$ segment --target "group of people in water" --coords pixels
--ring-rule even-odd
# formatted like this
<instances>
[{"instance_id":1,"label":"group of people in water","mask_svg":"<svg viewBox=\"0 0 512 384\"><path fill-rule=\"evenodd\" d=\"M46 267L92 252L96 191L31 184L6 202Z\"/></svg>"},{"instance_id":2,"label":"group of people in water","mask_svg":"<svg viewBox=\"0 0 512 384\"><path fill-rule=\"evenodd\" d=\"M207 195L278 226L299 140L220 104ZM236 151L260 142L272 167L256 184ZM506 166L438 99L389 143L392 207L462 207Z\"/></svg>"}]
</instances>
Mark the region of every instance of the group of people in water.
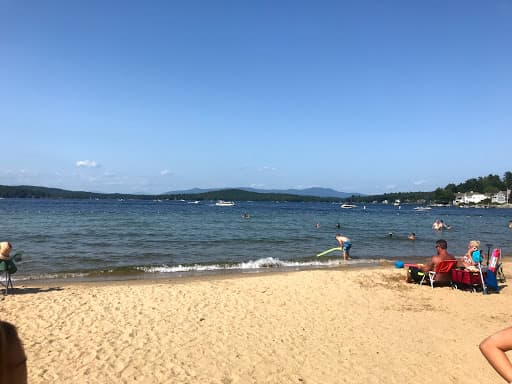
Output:
<instances>
[{"instance_id":1,"label":"group of people in water","mask_svg":"<svg viewBox=\"0 0 512 384\"><path fill-rule=\"evenodd\" d=\"M351 240L347 237L337 233L335 238L338 243L340 250L342 250L344 260L350 260L349 252L352 246ZM432 225L432 229L439 231L444 230L451 229L451 226L447 224L442 220L436 219ZM408 240L415 241L416 239L416 232L411 232L407 237ZM391 239L396 238L393 232L389 232L386 237ZM320 223L316 223L315 226L318 230L321 227ZM336 223L336 228L339 229L341 228L340 222Z\"/></svg>"},{"instance_id":2,"label":"group of people in water","mask_svg":"<svg viewBox=\"0 0 512 384\"><path fill-rule=\"evenodd\" d=\"M451 226L446 224L443 220L436 219L432 225L432 229L438 231L446 230L451 229Z\"/></svg>"}]
</instances>

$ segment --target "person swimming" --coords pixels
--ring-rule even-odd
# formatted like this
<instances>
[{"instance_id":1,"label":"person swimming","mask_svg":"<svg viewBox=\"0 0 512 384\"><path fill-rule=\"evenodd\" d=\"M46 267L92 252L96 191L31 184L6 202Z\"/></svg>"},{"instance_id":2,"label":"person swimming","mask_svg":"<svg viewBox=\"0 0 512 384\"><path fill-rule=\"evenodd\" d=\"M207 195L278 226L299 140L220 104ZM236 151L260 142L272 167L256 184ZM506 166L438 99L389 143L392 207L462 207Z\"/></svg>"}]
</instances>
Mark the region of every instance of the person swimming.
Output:
<instances>
[{"instance_id":1,"label":"person swimming","mask_svg":"<svg viewBox=\"0 0 512 384\"><path fill-rule=\"evenodd\" d=\"M451 229L451 226L447 224L442 220L436 219L432 225L432 229L438 231L447 229L447 230Z\"/></svg>"}]
</instances>

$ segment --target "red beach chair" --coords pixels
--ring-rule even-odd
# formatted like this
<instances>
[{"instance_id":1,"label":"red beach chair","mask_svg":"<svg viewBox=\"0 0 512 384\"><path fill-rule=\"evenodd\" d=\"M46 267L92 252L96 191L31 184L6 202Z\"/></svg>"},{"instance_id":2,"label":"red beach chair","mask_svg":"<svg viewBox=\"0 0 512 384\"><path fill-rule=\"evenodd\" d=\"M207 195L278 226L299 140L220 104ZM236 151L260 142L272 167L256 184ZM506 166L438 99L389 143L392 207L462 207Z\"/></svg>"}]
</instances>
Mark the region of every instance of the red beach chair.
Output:
<instances>
[{"instance_id":1,"label":"red beach chair","mask_svg":"<svg viewBox=\"0 0 512 384\"><path fill-rule=\"evenodd\" d=\"M451 276L452 270L457 266L457 260L445 260L438 263L435 267L434 271L429 271L428 276L432 289L434 288L434 284L437 282L441 283L450 284L452 275ZM420 284L421 285L426 278L428 274L425 274Z\"/></svg>"}]
</instances>

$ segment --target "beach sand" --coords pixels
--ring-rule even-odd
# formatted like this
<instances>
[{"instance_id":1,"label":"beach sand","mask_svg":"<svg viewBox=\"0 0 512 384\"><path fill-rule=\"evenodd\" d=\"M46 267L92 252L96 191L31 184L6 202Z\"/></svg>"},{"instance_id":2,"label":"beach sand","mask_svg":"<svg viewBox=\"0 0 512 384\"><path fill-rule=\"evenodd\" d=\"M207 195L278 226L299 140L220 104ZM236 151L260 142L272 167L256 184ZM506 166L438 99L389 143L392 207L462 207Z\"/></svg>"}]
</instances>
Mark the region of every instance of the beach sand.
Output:
<instances>
[{"instance_id":1,"label":"beach sand","mask_svg":"<svg viewBox=\"0 0 512 384\"><path fill-rule=\"evenodd\" d=\"M28 356L29 383L397 383L497 383L501 380L479 352L478 344L486 336L512 324L510 313L512 290L506 286L500 294L485 295L457 290L407 284L403 282L405 270L383 265L377 268L320 270L168 280L89 283L75 283L63 285L18 285L16 292L0 300L1 318L17 326ZM508 258L504 265L505 274L512 268L512 264Z\"/></svg>"}]
</instances>

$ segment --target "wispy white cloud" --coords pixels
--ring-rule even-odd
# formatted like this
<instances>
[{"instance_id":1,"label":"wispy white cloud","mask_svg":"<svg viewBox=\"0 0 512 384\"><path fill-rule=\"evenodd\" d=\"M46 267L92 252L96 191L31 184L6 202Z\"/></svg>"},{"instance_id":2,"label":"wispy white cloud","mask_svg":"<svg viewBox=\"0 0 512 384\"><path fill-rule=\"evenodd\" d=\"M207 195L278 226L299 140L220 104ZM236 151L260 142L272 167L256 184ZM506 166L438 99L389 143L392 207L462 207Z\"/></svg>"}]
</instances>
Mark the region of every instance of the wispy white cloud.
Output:
<instances>
[{"instance_id":1,"label":"wispy white cloud","mask_svg":"<svg viewBox=\"0 0 512 384\"><path fill-rule=\"evenodd\" d=\"M272 172L277 171L277 168L268 166L263 166L258 169L259 172Z\"/></svg>"},{"instance_id":2,"label":"wispy white cloud","mask_svg":"<svg viewBox=\"0 0 512 384\"><path fill-rule=\"evenodd\" d=\"M417 180L419 181L414 181L413 184L418 186L426 183L428 181L424 180Z\"/></svg>"},{"instance_id":3,"label":"wispy white cloud","mask_svg":"<svg viewBox=\"0 0 512 384\"><path fill-rule=\"evenodd\" d=\"M101 166L94 160L80 160L76 162L76 166L78 167L95 168Z\"/></svg>"},{"instance_id":4,"label":"wispy white cloud","mask_svg":"<svg viewBox=\"0 0 512 384\"><path fill-rule=\"evenodd\" d=\"M165 169L161 171L160 174L162 176L172 175L173 173L173 172L167 169Z\"/></svg>"}]
</instances>

